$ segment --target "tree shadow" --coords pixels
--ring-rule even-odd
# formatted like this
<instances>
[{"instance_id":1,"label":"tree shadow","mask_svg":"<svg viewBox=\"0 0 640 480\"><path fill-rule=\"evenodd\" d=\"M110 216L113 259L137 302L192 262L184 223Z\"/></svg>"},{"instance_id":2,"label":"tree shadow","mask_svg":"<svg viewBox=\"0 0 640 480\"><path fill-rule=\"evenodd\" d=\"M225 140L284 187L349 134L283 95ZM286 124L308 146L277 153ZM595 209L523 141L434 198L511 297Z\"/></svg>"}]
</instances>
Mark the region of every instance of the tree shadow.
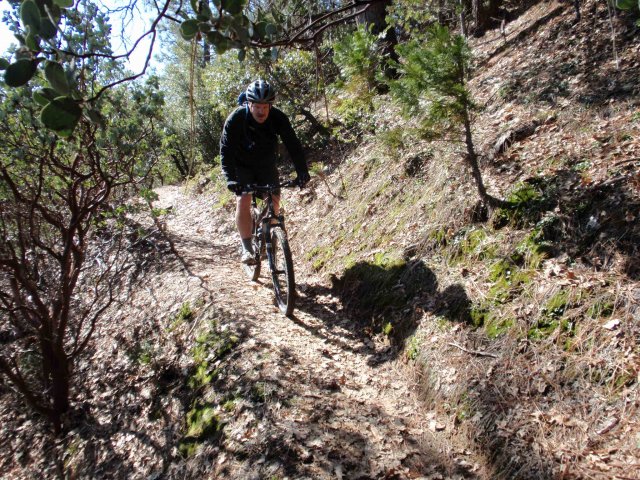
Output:
<instances>
[{"instance_id":1,"label":"tree shadow","mask_svg":"<svg viewBox=\"0 0 640 480\"><path fill-rule=\"evenodd\" d=\"M325 339L342 348L348 348L356 353L370 355L369 364L376 365L394 360L403 349L407 341L415 332L426 311L433 313L449 321L470 323L471 302L463 286L456 283L439 290L437 278L421 259L415 260L394 262L382 265L370 262L359 262L345 270L342 276L334 278L331 286L301 284L299 289L303 292L297 305L298 309L309 313L323 322L323 327L310 327L297 319L297 323L316 335ZM371 338L382 333L392 341L392 348L379 352L370 346ZM346 331L351 341L356 338L360 347L353 349L340 339ZM331 307L321 301L327 297L336 299L335 307Z\"/></svg>"},{"instance_id":2,"label":"tree shadow","mask_svg":"<svg viewBox=\"0 0 640 480\"><path fill-rule=\"evenodd\" d=\"M203 442L198 455L183 462L175 462L166 473L169 478L195 478L205 472L217 478L240 478L255 479L288 477L295 478L406 479L401 472L406 469L417 476L432 474L457 474L464 478L478 478L463 466L453 465L439 452L430 446L421 433L410 431L408 418L400 412L389 412L375 405L363 410L362 403L344 390L362 388L350 379L333 379L326 368L307 369L293 351L283 346L268 360L248 365L246 358L263 354L262 345L242 346L244 360L226 362L222 372L211 385L214 403L231 405L233 421L225 427L226 440L222 443ZM400 433L397 439L404 454L388 450L379 433L387 428ZM222 456L227 462L217 462Z\"/></svg>"},{"instance_id":3,"label":"tree shadow","mask_svg":"<svg viewBox=\"0 0 640 480\"><path fill-rule=\"evenodd\" d=\"M529 189L533 194L511 202L511 208L500 211L493 217L493 226L499 228L509 223L514 227L532 229L531 248L537 249L548 257L566 256L571 260L579 260L584 264L598 271L617 269L631 279L636 280L640 278L640 223L636 220L640 207L640 198L636 192L640 181L633 165L628 163L617 176L601 182L585 184L579 170L574 168L580 164L575 160L573 169L559 170L551 177L536 177L525 180L520 191Z\"/></svg>"}]
</instances>

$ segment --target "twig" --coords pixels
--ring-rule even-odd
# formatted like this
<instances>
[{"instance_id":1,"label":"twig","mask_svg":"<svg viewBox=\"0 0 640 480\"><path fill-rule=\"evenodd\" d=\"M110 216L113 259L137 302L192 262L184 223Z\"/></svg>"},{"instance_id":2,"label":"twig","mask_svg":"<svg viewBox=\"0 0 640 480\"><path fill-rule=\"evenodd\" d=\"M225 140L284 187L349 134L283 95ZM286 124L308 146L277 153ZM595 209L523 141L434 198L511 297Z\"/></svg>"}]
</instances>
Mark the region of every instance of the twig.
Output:
<instances>
[{"instance_id":1,"label":"twig","mask_svg":"<svg viewBox=\"0 0 640 480\"><path fill-rule=\"evenodd\" d=\"M451 342L449 342L448 345L455 347L467 353L474 355L487 357L498 358L498 356L494 354L487 352L472 350L467 349L463 347L458 344Z\"/></svg>"}]
</instances>

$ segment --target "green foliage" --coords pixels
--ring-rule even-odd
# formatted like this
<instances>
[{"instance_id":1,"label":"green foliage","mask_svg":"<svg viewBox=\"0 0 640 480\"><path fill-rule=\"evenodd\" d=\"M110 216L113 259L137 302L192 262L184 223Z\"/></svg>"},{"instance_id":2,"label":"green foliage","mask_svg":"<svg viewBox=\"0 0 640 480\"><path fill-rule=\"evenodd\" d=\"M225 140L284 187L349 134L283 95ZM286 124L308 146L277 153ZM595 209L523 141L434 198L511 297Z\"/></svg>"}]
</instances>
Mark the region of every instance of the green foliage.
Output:
<instances>
[{"instance_id":1,"label":"green foliage","mask_svg":"<svg viewBox=\"0 0 640 480\"><path fill-rule=\"evenodd\" d=\"M401 76L398 80L390 82L391 93L400 103L407 114L414 115L423 114L424 128L437 130L450 128L454 125L458 125L475 106L465 85L465 72L468 68L471 54L465 39L459 35L452 34L447 27L435 24L428 28L424 41L413 39L395 48L401 60L394 64Z\"/></svg>"},{"instance_id":2,"label":"green foliage","mask_svg":"<svg viewBox=\"0 0 640 480\"><path fill-rule=\"evenodd\" d=\"M145 183L153 161L153 145L159 144L154 126L162 98L153 82L119 87L88 103L85 94L96 91L106 82L115 80L121 73L117 63L104 59L80 59L72 55L59 55L52 43L44 53L25 39L14 53L15 64L26 61L43 66L45 75L35 75L21 88L0 88L0 134L4 140L0 144L0 198L4 206L0 211L0 230L5 240L0 248L2 312L0 319L2 329L8 331L18 328L24 335L16 337L14 344L3 352L11 362L11 351L23 351L25 339L40 346L40 370L38 374L16 370L15 374L26 379L31 405L51 418L58 429L60 416L68 409L72 370L68 366L85 348L102 314L114 298L115 278L121 275L127 252L122 246L120 202L134 193L137 185ZM110 52L108 27L93 5L87 2L65 13L65 22L59 22L68 39L64 48L72 52L82 52L88 47L94 52ZM24 27L37 27L33 7L23 5L20 18ZM143 350L134 359L143 363L152 362L152 352ZM49 2L48 13L56 22L62 12ZM55 331L60 348L49 345L54 339L45 332ZM63 308L40 308L36 305L67 305ZM41 9L40 30L47 25ZM5 73L11 77L14 67L8 64ZM10 273L15 264L23 273ZM27 321L22 316L27 309L30 313ZM17 280L10 284L7 275ZM27 305L25 310L16 305Z\"/></svg>"},{"instance_id":3,"label":"green foliage","mask_svg":"<svg viewBox=\"0 0 640 480\"><path fill-rule=\"evenodd\" d=\"M188 381L189 388L196 389L206 386L211 383L217 375L217 371L212 365L215 361L223 358L234 348L238 341L237 337L232 335L217 331L216 323L210 325L208 329L197 336L195 344L191 352L194 362L194 369Z\"/></svg>"},{"instance_id":4,"label":"green foliage","mask_svg":"<svg viewBox=\"0 0 640 480\"><path fill-rule=\"evenodd\" d=\"M334 55L333 60L338 67L342 81L347 84L356 85L360 93L363 89L373 90L379 80L379 73L382 69L383 58L378 45L377 37L371 33L372 24L369 29L364 25L359 25L357 29L351 33L346 35L339 41L334 44Z\"/></svg>"},{"instance_id":5,"label":"green foliage","mask_svg":"<svg viewBox=\"0 0 640 480\"><path fill-rule=\"evenodd\" d=\"M195 454L199 445L206 440L213 440L221 438L223 431L223 425L215 413L214 405L208 404L201 404L197 403L187 414L186 419L186 433L182 440L178 443L178 449L181 455L185 458L189 458Z\"/></svg>"},{"instance_id":6,"label":"green foliage","mask_svg":"<svg viewBox=\"0 0 640 480\"><path fill-rule=\"evenodd\" d=\"M101 117L96 106L99 95L89 98L108 81L115 83L113 76L123 71L109 56L111 52L108 35L107 19L92 2L83 2L72 10L73 2L63 0L46 4L30 0L21 0L17 13L20 21L15 24L20 45L14 54L15 61L6 66L4 77L6 85L10 87L19 87L31 82L40 83L36 72L42 67L44 78L57 96L37 94L35 98L41 109L40 119L43 125L62 137L70 137L78 124L83 113L96 124L101 124ZM54 41L57 36L64 37L64 53L60 50L63 43Z\"/></svg>"},{"instance_id":7,"label":"green foliage","mask_svg":"<svg viewBox=\"0 0 640 480\"><path fill-rule=\"evenodd\" d=\"M41 111L40 118L44 125L62 137L68 137L72 134L82 115L82 110L79 103L68 97L57 97L46 105Z\"/></svg>"},{"instance_id":8,"label":"green foliage","mask_svg":"<svg viewBox=\"0 0 640 480\"><path fill-rule=\"evenodd\" d=\"M387 21L394 28L403 32L411 38L423 40L429 25L433 24L435 19L433 6L428 2L421 0L395 0L387 9L388 14Z\"/></svg>"},{"instance_id":9,"label":"green foliage","mask_svg":"<svg viewBox=\"0 0 640 480\"><path fill-rule=\"evenodd\" d=\"M544 179L533 179L535 180L520 183L514 186L512 191L507 198L508 207L497 209L492 219L492 225L496 228L500 228L508 224L517 228L522 228L534 225L542 218L543 213L549 210L553 204L551 197L553 192L549 191L552 187L545 185Z\"/></svg>"},{"instance_id":10,"label":"green foliage","mask_svg":"<svg viewBox=\"0 0 640 480\"><path fill-rule=\"evenodd\" d=\"M4 80L7 85L11 87L19 87L28 83L35 74L37 70L37 62L29 59L20 59L8 66L5 71Z\"/></svg>"}]
</instances>

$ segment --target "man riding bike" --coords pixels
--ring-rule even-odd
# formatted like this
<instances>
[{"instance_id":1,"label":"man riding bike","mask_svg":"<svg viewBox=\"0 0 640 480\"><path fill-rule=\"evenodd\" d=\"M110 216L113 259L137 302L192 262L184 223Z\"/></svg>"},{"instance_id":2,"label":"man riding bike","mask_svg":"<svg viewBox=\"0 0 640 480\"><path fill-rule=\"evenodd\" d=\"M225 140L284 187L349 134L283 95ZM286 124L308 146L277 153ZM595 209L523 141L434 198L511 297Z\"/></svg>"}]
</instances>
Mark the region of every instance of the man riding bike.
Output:
<instances>
[{"instance_id":1,"label":"man riding bike","mask_svg":"<svg viewBox=\"0 0 640 480\"><path fill-rule=\"evenodd\" d=\"M251 195L243 191L246 185L255 184L277 184L279 180L276 159L277 137L281 138L290 155L296 171L298 184L302 187L309 181L310 177L301 144L295 133L287 116L279 109L273 106L276 95L275 89L264 80L257 80L248 86L245 93L246 103L231 113L225 122L220 142L220 150L222 170L227 182L227 188L236 194L236 223L242 243L241 262L249 265L256 261L251 243L252 223L250 210L251 202ZM279 213L279 195L273 195L274 212Z\"/></svg>"}]
</instances>

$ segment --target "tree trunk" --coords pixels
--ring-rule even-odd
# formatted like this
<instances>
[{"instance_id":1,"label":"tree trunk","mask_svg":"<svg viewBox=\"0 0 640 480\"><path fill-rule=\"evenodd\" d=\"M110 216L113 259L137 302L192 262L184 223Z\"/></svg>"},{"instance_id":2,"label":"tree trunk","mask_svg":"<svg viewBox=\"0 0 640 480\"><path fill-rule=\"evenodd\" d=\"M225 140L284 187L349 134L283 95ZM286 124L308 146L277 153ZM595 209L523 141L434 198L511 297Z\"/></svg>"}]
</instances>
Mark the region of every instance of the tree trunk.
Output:
<instances>
[{"instance_id":1,"label":"tree trunk","mask_svg":"<svg viewBox=\"0 0 640 480\"><path fill-rule=\"evenodd\" d=\"M387 28L388 24L386 19L387 13L386 8L392 4L391 0L383 0L370 5L365 12L360 15L356 18L357 23L366 25L374 35L378 35L384 32L384 36L381 43L383 57L387 60L399 61L399 57L395 51L395 47L397 44L397 36L394 28ZM386 62L384 68L384 74L386 79L394 79L398 77L397 71Z\"/></svg>"},{"instance_id":2,"label":"tree trunk","mask_svg":"<svg viewBox=\"0 0 640 480\"><path fill-rule=\"evenodd\" d=\"M314 115L308 110L304 108L300 108L300 112L311 125L314 133L318 132L324 137L330 136L330 130L320 123Z\"/></svg>"},{"instance_id":3,"label":"tree trunk","mask_svg":"<svg viewBox=\"0 0 640 480\"><path fill-rule=\"evenodd\" d=\"M467 151L466 159L472 171L472 175L475 181L480 199L484 205L488 208L489 212L495 208L507 206L507 202L492 196L487 193L482 177L479 165L477 153L476 154L472 134L471 123L468 110L465 110L464 115L465 140Z\"/></svg>"},{"instance_id":4,"label":"tree trunk","mask_svg":"<svg viewBox=\"0 0 640 480\"><path fill-rule=\"evenodd\" d=\"M467 6L465 0L459 0L459 13L460 31L461 35L465 38L467 38L467 34L466 17L465 10Z\"/></svg>"},{"instance_id":5,"label":"tree trunk","mask_svg":"<svg viewBox=\"0 0 640 480\"><path fill-rule=\"evenodd\" d=\"M497 21L497 17L502 0L472 0L472 8L474 27L474 36L482 36L492 24L492 22Z\"/></svg>"},{"instance_id":6,"label":"tree trunk","mask_svg":"<svg viewBox=\"0 0 640 480\"><path fill-rule=\"evenodd\" d=\"M487 193L482 178L478 162L477 154L476 154L472 136L471 124L468 112L465 111L464 119L465 141L467 152L466 159L472 170L472 174L475 181L480 199L487 204Z\"/></svg>"},{"instance_id":7,"label":"tree trunk","mask_svg":"<svg viewBox=\"0 0 640 480\"><path fill-rule=\"evenodd\" d=\"M69 410L70 371L68 359L63 349L58 346L51 336L48 335L48 329L43 329L40 340L42 356L42 366L43 376L46 383L50 390L51 405L49 416L54 426L56 434L60 434L62 430L61 416Z\"/></svg>"}]
</instances>

